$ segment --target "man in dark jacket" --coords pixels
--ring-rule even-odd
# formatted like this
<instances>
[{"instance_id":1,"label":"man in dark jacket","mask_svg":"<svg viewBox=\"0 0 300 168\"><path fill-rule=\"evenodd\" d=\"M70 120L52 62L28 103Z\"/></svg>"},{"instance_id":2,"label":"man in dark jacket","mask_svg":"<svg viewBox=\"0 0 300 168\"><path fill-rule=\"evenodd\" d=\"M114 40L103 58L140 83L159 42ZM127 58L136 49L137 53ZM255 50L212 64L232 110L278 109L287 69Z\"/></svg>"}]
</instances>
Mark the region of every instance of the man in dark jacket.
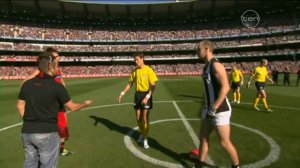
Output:
<instances>
[{"instance_id":1,"label":"man in dark jacket","mask_svg":"<svg viewBox=\"0 0 300 168\"><path fill-rule=\"evenodd\" d=\"M23 124L21 137L25 154L24 168L35 168L39 166L42 168L53 168L57 166L59 153L60 139L57 132L58 128L57 123L57 118L59 109L64 106L73 111L81 109L90 105L93 101L87 100L80 104L72 101L66 89L62 85L55 82L53 78L57 71L57 67L52 54L46 52L38 57L37 63L40 72L37 76L27 81L22 85L17 102L17 109L23 119Z\"/></svg>"}]
</instances>

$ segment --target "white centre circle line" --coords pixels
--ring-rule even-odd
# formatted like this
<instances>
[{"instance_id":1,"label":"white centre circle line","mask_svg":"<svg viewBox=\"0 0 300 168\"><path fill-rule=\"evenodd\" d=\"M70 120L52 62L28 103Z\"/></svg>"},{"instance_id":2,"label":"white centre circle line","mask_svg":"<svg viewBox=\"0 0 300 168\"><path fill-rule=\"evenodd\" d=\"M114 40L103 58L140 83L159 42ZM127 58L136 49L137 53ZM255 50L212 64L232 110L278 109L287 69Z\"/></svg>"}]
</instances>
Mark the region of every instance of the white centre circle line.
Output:
<instances>
[{"instance_id":1,"label":"white centre circle line","mask_svg":"<svg viewBox=\"0 0 300 168\"><path fill-rule=\"evenodd\" d=\"M280 150L281 150L278 144L269 136L259 130L235 123L230 123L233 125L240 128L247 130L256 134L260 136L268 142L270 146L270 151L266 157L262 160L258 161L254 163L250 163L246 165L242 165L242 167L247 168L259 168L263 167L268 166L275 162L279 159L280 154ZM124 136L124 141L125 145L129 151L130 151L136 156L145 161L152 163L152 164L170 168L180 168L184 167L183 165L161 160L147 155L143 153L139 150L136 147L132 142L131 138L136 130L138 130L138 127L134 127L132 130L127 133L128 134ZM167 122L180 121L183 119L179 118L173 118L171 119L158 120L156 121L150 122L150 124L154 124L158 123ZM193 121L198 121L201 119L195 119L191 118L193 119L188 119L186 120ZM151 143L150 146L151 148Z\"/></svg>"}]
</instances>

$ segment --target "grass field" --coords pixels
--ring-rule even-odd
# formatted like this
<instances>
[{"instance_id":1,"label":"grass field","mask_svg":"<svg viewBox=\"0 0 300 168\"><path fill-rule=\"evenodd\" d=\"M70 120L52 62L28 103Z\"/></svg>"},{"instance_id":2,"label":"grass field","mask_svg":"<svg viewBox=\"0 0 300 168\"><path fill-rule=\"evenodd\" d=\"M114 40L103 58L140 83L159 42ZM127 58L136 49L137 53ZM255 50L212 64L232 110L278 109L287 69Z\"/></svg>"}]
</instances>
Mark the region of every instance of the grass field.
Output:
<instances>
[{"instance_id":1,"label":"grass field","mask_svg":"<svg viewBox=\"0 0 300 168\"><path fill-rule=\"evenodd\" d=\"M134 112L132 107L133 91L126 95L123 104L117 104L116 98L127 82L127 78L100 78L96 79L74 79L66 80L68 90L73 100L80 101L87 99L93 99L92 108L68 114L69 127L71 136L65 147L75 152L72 156L59 158L59 168L88 168L107 167L111 168L118 167L161 167L137 157L127 149L124 143L124 137L136 124ZM203 83L200 77L183 76L185 77L161 77L154 95L155 105L150 117L151 121L166 120L150 126L150 149L140 148L132 137L133 147L152 158L189 167L194 164L188 159L187 152L196 146L182 121L174 104L176 104L187 119L195 119L187 122L197 135L199 131L199 113L203 98ZM300 87L269 86L265 87L269 96L268 101L274 111L273 113L258 112L251 109L251 104L255 95L255 87L251 85L251 89L242 88L242 104L233 104L232 122L260 131L273 139L280 149L279 159L266 167L279 168L286 168L300 167ZM15 168L22 167L24 156L20 138L21 125L6 129L1 129L22 122L15 108L15 104L19 89L20 81L0 81L0 105L1 109L0 118L0 155L0 168ZM276 147L272 146L259 134L237 126L232 126L232 139L237 148L243 165L252 164L266 158L271 150ZM223 167L231 165L230 160L218 142L218 138L214 132L211 137L211 144L209 154L216 165ZM294 85L295 78L293 75L292 84ZM181 119L173 121L168 119ZM133 137L137 137L136 132Z\"/></svg>"}]
</instances>

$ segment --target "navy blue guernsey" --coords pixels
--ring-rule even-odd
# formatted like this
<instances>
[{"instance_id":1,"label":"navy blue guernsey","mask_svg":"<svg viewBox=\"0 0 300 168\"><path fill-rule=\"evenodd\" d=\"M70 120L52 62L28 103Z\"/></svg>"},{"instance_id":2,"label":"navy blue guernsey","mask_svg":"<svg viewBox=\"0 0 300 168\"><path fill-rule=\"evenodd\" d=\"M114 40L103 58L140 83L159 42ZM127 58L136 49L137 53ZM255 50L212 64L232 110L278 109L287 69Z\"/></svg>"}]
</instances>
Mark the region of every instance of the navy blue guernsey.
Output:
<instances>
[{"instance_id":1,"label":"navy blue guernsey","mask_svg":"<svg viewBox=\"0 0 300 168\"><path fill-rule=\"evenodd\" d=\"M207 64L206 64L203 70L203 79L205 87L205 91L206 97L205 95L206 103L206 110L210 110L218 96L220 92L221 87L219 82L218 82L214 72L213 71L213 65L215 62L219 62L219 60L215 58L214 58ZM218 108L216 112L218 113L221 112L225 112L230 110L230 105L227 99L228 98L225 98L221 105Z\"/></svg>"}]
</instances>

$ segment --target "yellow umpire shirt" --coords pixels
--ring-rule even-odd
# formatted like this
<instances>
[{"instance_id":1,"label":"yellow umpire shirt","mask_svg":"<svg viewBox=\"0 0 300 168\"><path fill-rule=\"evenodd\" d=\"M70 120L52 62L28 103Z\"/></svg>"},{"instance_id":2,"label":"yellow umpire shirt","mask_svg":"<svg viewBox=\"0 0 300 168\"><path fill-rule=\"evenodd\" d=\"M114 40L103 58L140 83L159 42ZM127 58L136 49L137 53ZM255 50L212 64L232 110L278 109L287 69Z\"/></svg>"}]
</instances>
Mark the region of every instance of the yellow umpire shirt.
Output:
<instances>
[{"instance_id":1,"label":"yellow umpire shirt","mask_svg":"<svg viewBox=\"0 0 300 168\"><path fill-rule=\"evenodd\" d=\"M231 74L231 78L233 82L241 82L242 71L241 73L241 71L236 69L237 70L234 70Z\"/></svg>"},{"instance_id":2,"label":"yellow umpire shirt","mask_svg":"<svg viewBox=\"0 0 300 168\"><path fill-rule=\"evenodd\" d=\"M150 84L155 82L159 80L158 79L157 76L153 70L153 69L146 65L142 68L137 68L134 70L133 71L129 79L129 82L134 82L136 86L136 91L145 92L149 91L150 87Z\"/></svg>"},{"instance_id":3,"label":"yellow umpire shirt","mask_svg":"<svg viewBox=\"0 0 300 168\"><path fill-rule=\"evenodd\" d=\"M266 67L264 66L259 66L257 67L256 67L254 71L252 76L254 76L255 81L260 82L265 82L267 77L268 77L268 71Z\"/></svg>"}]
</instances>

